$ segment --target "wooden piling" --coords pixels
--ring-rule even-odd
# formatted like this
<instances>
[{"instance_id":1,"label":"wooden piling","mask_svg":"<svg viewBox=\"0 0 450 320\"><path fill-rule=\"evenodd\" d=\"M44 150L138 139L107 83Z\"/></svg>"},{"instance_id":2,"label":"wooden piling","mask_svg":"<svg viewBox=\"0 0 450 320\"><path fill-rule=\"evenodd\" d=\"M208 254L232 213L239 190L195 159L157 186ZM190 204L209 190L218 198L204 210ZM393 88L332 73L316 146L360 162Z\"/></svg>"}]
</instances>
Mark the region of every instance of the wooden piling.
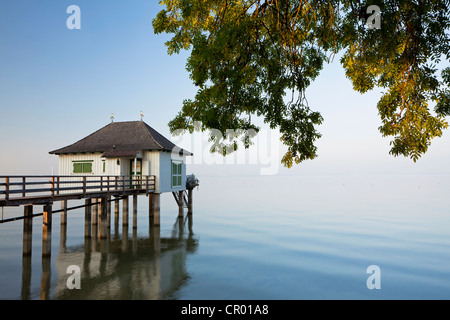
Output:
<instances>
[{"instance_id":1,"label":"wooden piling","mask_svg":"<svg viewBox=\"0 0 450 320\"><path fill-rule=\"evenodd\" d=\"M123 209L122 210L122 225L124 226L128 226L128 220L129 202L129 198L128 196L124 196L122 200Z\"/></svg>"},{"instance_id":2,"label":"wooden piling","mask_svg":"<svg viewBox=\"0 0 450 320\"><path fill-rule=\"evenodd\" d=\"M110 229L111 225L111 205L112 207L111 200L111 196L107 196L107 204L106 221L107 229Z\"/></svg>"},{"instance_id":3,"label":"wooden piling","mask_svg":"<svg viewBox=\"0 0 450 320\"><path fill-rule=\"evenodd\" d=\"M97 205L96 203L92 205L92 225L95 226L97 225L98 221L98 203ZM93 198L94 202L97 202L97 199Z\"/></svg>"},{"instance_id":4,"label":"wooden piling","mask_svg":"<svg viewBox=\"0 0 450 320\"><path fill-rule=\"evenodd\" d=\"M88 198L90 199L85 199L85 238L88 239L91 237L91 223L92 211L92 207L91 202L92 204L92 199Z\"/></svg>"},{"instance_id":5,"label":"wooden piling","mask_svg":"<svg viewBox=\"0 0 450 320\"><path fill-rule=\"evenodd\" d=\"M188 205L187 203L188 209L188 215L191 215L193 212L193 189L188 189Z\"/></svg>"},{"instance_id":6,"label":"wooden piling","mask_svg":"<svg viewBox=\"0 0 450 320\"><path fill-rule=\"evenodd\" d=\"M138 212L137 203L137 198L138 198L136 194L134 195L133 196L133 229L136 229L137 227L137 210Z\"/></svg>"},{"instance_id":7,"label":"wooden piling","mask_svg":"<svg viewBox=\"0 0 450 320\"><path fill-rule=\"evenodd\" d=\"M52 205L50 204L46 205L44 205L43 212L43 225L47 227L50 231L51 230L52 222Z\"/></svg>"},{"instance_id":8,"label":"wooden piling","mask_svg":"<svg viewBox=\"0 0 450 320\"><path fill-rule=\"evenodd\" d=\"M62 211L61 212L61 216L60 221L61 219L61 225L66 225L67 223L67 200L62 200L61 203L61 207Z\"/></svg>"},{"instance_id":9,"label":"wooden piling","mask_svg":"<svg viewBox=\"0 0 450 320\"><path fill-rule=\"evenodd\" d=\"M160 224L160 194L155 193L154 195L153 193L152 207L151 207L153 219L153 222L155 226L159 226Z\"/></svg>"},{"instance_id":10,"label":"wooden piling","mask_svg":"<svg viewBox=\"0 0 450 320\"><path fill-rule=\"evenodd\" d=\"M151 194L148 194L149 204L149 218L153 218L154 213L153 204L153 193L149 193Z\"/></svg>"},{"instance_id":11,"label":"wooden piling","mask_svg":"<svg viewBox=\"0 0 450 320\"><path fill-rule=\"evenodd\" d=\"M67 200L63 200L59 203L61 203L61 211L62 209L60 216L60 252L64 252L66 250L67 230ZM52 180L54 180L53 177Z\"/></svg>"},{"instance_id":12,"label":"wooden piling","mask_svg":"<svg viewBox=\"0 0 450 320\"><path fill-rule=\"evenodd\" d=\"M31 205L27 205L25 206L24 207L24 214L25 218L23 222L23 255L26 256L31 255L32 251L32 229L33 221L32 217L33 211L33 206Z\"/></svg>"},{"instance_id":13,"label":"wooden piling","mask_svg":"<svg viewBox=\"0 0 450 320\"><path fill-rule=\"evenodd\" d=\"M184 233L184 219L180 218L178 220L178 239L181 240L183 239Z\"/></svg>"},{"instance_id":14,"label":"wooden piling","mask_svg":"<svg viewBox=\"0 0 450 320\"><path fill-rule=\"evenodd\" d=\"M44 206L43 215L43 224L42 245L42 255L43 257L47 257L51 255L51 238L52 216L52 204L48 204Z\"/></svg>"},{"instance_id":15,"label":"wooden piling","mask_svg":"<svg viewBox=\"0 0 450 320\"><path fill-rule=\"evenodd\" d=\"M179 211L178 216L179 218L183 218L184 216L184 202L183 195L184 191L179 191L178 194L178 203Z\"/></svg>"},{"instance_id":16,"label":"wooden piling","mask_svg":"<svg viewBox=\"0 0 450 320\"><path fill-rule=\"evenodd\" d=\"M122 242L121 251L125 253L128 249L128 224L122 226Z\"/></svg>"},{"instance_id":17,"label":"wooden piling","mask_svg":"<svg viewBox=\"0 0 450 320\"><path fill-rule=\"evenodd\" d=\"M101 198L100 199L100 212L99 217L104 220L106 221L108 206L108 199L107 197L103 197Z\"/></svg>"},{"instance_id":18,"label":"wooden piling","mask_svg":"<svg viewBox=\"0 0 450 320\"><path fill-rule=\"evenodd\" d=\"M61 252L65 252L66 250L67 232L67 224L60 224L60 242L59 251Z\"/></svg>"},{"instance_id":19,"label":"wooden piling","mask_svg":"<svg viewBox=\"0 0 450 320\"><path fill-rule=\"evenodd\" d=\"M114 229L117 230L118 230L119 220L119 197L115 197L114 204Z\"/></svg>"},{"instance_id":20,"label":"wooden piling","mask_svg":"<svg viewBox=\"0 0 450 320\"><path fill-rule=\"evenodd\" d=\"M99 231L98 233L99 239L106 239L107 235L107 213L108 201L107 197L102 197L100 201L99 227Z\"/></svg>"}]
</instances>

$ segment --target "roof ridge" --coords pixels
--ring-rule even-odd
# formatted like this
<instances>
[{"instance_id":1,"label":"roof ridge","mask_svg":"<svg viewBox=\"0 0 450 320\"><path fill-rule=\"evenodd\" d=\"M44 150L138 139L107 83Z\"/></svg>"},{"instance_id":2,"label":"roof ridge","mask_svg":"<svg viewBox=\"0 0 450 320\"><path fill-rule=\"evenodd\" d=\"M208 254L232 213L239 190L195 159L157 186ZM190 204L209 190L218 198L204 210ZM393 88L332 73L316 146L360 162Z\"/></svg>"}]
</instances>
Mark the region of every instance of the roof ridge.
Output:
<instances>
[{"instance_id":1,"label":"roof ridge","mask_svg":"<svg viewBox=\"0 0 450 320\"><path fill-rule=\"evenodd\" d=\"M152 127L146 123L142 121L145 126L146 126L148 131L152 137L153 140L159 145L160 145L163 150L174 152L177 148L181 151L179 152L185 153L189 155L193 155L192 153L179 147L176 145L170 140L163 135ZM159 143L156 139L161 139ZM154 133L157 137L155 139Z\"/></svg>"},{"instance_id":2,"label":"roof ridge","mask_svg":"<svg viewBox=\"0 0 450 320\"><path fill-rule=\"evenodd\" d=\"M147 124L143 121L137 121L140 122L142 126L143 125L145 130L148 134L151 139L162 149L164 149L164 147L157 141L155 139L151 133L148 129L149 128L153 129L154 130L153 128L152 128Z\"/></svg>"}]
</instances>

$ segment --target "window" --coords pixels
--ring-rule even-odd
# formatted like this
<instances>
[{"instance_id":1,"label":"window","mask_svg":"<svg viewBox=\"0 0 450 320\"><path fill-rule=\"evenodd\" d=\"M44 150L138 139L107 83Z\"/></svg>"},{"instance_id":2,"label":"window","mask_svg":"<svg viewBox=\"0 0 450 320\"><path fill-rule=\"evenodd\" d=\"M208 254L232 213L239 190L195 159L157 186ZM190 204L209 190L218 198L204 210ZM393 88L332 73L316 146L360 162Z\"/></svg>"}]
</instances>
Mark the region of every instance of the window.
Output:
<instances>
[{"instance_id":1,"label":"window","mask_svg":"<svg viewBox=\"0 0 450 320\"><path fill-rule=\"evenodd\" d=\"M73 161L73 173L92 173L92 164L93 160L87 160L83 161Z\"/></svg>"},{"instance_id":2,"label":"window","mask_svg":"<svg viewBox=\"0 0 450 320\"><path fill-rule=\"evenodd\" d=\"M182 162L178 162L172 161L172 187L178 187L182 186Z\"/></svg>"},{"instance_id":3,"label":"window","mask_svg":"<svg viewBox=\"0 0 450 320\"><path fill-rule=\"evenodd\" d=\"M141 170L142 165L142 161L141 159L137 159L136 166L136 173L135 170L135 159L131 159L130 162L130 175L142 175L142 168Z\"/></svg>"},{"instance_id":4,"label":"window","mask_svg":"<svg viewBox=\"0 0 450 320\"><path fill-rule=\"evenodd\" d=\"M106 171L106 164L105 160L102 160L102 170L104 174Z\"/></svg>"}]
</instances>

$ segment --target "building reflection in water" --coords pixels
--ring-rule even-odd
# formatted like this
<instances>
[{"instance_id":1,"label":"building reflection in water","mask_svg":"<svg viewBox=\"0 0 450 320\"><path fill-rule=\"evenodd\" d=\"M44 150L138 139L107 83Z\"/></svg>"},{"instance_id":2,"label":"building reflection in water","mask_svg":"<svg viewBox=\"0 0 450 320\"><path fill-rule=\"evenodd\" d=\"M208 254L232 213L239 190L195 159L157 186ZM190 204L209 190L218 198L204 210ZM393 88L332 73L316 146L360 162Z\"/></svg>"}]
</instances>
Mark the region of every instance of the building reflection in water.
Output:
<instances>
[{"instance_id":1,"label":"building reflection in water","mask_svg":"<svg viewBox=\"0 0 450 320\"><path fill-rule=\"evenodd\" d=\"M130 231L127 226L122 226L121 234L116 223L112 234L108 224L106 237L99 237L98 230L104 227L99 222L98 226L92 225L85 237L84 245L66 247L66 238L67 226L61 225L60 233L60 249L54 262L53 271L50 255L42 256L42 267L40 291L40 299L172 299L176 299L178 290L186 284L190 277L186 268L186 260L188 255L195 252L198 246L198 239L195 238L192 227L192 215L188 215L184 218L177 218L170 236L161 236L159 227L149 221L149 233L147 237L138 236L137 228L133 227ZM22 278L22 299L30 299L31 256L24 256ZM72 273L67 273L67 268L72 265L80 267L81 289L69 289L66 282ZM52 276L52 272L56 273L56 283Z\"/></svg>"}]
</instances>

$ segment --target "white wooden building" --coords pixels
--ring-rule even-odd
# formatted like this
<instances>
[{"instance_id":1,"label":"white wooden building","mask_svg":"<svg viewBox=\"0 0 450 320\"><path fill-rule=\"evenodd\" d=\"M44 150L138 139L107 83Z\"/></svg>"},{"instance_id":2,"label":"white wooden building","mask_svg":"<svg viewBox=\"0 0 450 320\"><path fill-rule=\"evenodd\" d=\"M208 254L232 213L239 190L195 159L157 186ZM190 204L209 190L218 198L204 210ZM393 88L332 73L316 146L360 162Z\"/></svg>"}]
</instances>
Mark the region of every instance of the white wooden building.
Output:
<instances>
[{"instance_id":1,"label":"white wooden building","mask_svg":"<svg viewBox=\"0 0 450 320\"><path fill-rule=\"evenodd\" d=\"M137 175L143 176L152 175L156 176L155 187L155 193L160 193L182 191L186 189L186 157L193 154L178 147L143 121L129 121L127 122L113 122L78 141L65 147L51 151L50 154L59 155L59 175L68 176L86 175L99 176L132 176Z\"/></svg>"}]
</instances>

